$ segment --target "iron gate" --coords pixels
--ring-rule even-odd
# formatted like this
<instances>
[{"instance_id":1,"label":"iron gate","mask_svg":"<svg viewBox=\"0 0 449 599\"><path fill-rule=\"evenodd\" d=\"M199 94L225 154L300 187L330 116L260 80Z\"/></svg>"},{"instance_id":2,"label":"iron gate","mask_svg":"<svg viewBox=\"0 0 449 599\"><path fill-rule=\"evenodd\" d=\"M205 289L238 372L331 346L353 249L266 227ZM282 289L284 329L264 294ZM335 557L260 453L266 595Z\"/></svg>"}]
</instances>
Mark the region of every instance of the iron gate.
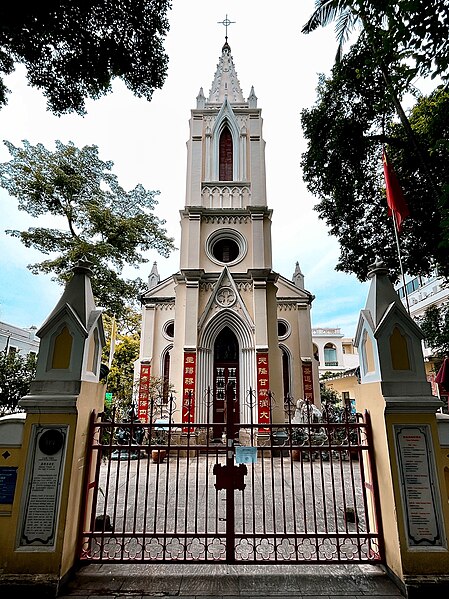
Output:
<instances>
[{"instance_id":1,"label":"iron gate","mask_svg":"<svg viewBox=\"0 0 449 599\"><path fill-rule=\"evenodd\" d=\"M379 562L383 560L382 537L374 472L369 415L352 415L347 411L325 410L318 422L309 404L303 403L300 423L291 401L286 403L286 423L262 425L253 422L235 425L228 419L222 441L214 438L214 423L175 423L171 417L175 410L174 399L170 398L166 404L162 399L155 405L148 424L141 424L132 413L127 421L107 420L92 415L90 447L90 464L85 487L85 511L80 539L80 560L92 562L171 562L282 563ZM255 394L249 392L250 413L254 413ZM226 401L234 401L231 388Z\"/></svg>"}]
</instances>

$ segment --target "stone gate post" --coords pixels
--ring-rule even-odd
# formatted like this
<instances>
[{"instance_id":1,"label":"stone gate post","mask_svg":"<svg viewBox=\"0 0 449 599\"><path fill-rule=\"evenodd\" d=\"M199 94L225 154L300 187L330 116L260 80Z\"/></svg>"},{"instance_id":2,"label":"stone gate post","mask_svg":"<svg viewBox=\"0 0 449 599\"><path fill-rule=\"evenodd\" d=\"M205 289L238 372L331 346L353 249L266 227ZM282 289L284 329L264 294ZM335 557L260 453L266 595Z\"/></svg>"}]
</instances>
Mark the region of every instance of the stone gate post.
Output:
<instances>
[{"instance_id":1,"label":"stone gate post","mask_svg":"<svg viewBox=\"0 0 449 599\"><path fill-rule=\"evenodd\" d=\"M0 593L31 592L33 597L56 597L61 584L71 571L77 559L77 542L83 499L83 478L85 470L89 423L93 411L103 411L105 386L100 380L101 352L105 342L101 312L95 305L91 287L89 263L79 262L57 305L37 333L41 340L37 363L37 372L29 393L19 403L25 414L0 420L0 479L3 471L7 479L7 493L3 495L0 512Z\"/></svg>"},{"instance_id":2,"label":"stone gate post","mask_svg":"<svg viewBox=\"0 0 449 599\"><path fill-rule=\"evenodd\" d=\"M388 571L409 598L420 597L429 592L449 587L449 561L448 542L449 520L448 490L446 486L436 415L441 402L431 394L430 384L426 380L421 342L422 332L407 312L391 284L387 270L381 260L370 266L371 283L365 308L360 314L355 340L360 356L360 392L357 402L357 412L368 411L372 420L375 463L379 485L379 495L384 534L386 565Z\"/></svg>"}]
</instances>

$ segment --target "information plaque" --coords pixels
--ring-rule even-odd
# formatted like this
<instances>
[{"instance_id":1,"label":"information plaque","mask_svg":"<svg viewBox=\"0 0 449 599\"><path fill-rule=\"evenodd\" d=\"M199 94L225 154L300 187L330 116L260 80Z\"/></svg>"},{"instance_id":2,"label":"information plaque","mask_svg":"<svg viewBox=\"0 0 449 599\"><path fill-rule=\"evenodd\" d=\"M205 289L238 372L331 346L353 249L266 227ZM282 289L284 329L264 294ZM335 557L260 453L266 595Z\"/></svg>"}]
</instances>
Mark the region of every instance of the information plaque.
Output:
<instances>
[{"instance_id":1,"label":"information plaque","mask_svg":"<svg viewBox=\"0 0 449 599\"><path fill-rule=\"evenodd\" d=\"M407 538L409 548L424 547L445 547L445 539L443 533L441 504L430 429L428 424L421 425L394 425L395 444L398 461L401 491Z\"/></svg>"},{"instance_id":2,"label":"information plaque","mask_svg":"<svg viewBox=\"0 0 449 599\"><path fill-rule=\"evenodd\" d=\"M16 486L17 476L17 467L0 467L0 504L12 504L14 500L14 495Z\"/></svg>"},{"instance_id":3,"label":"information plaque","mask_svg":"<svg viewBox=\"0 0 449 599\"><path fill-rule=\"evenodd\" d=\"M56 532L59 510L66 445L67 426L46 426L34 425L33 430L33 435L27 472L26 497L21 516L21 524L20 547L35 546L53 548L56 540Z\"/></svg>"},{"instance_id":4,"label":"information plaque","mask_svg":"<svg viewBox=\"0 0 449 599\"><path fill-rule=\"evenodd\" d=\"M235 446L235 460L237 464L257 463L257 447L245 446Z\"/></svg>"}]
</instances>

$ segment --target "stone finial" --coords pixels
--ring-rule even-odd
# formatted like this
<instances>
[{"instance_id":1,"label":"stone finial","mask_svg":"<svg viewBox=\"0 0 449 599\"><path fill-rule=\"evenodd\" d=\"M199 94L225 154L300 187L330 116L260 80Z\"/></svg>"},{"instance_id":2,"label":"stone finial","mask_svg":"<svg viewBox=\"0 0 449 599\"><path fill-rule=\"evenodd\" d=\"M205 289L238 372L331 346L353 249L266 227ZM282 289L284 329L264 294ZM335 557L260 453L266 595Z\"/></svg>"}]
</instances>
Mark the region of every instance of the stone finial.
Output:
<instances>
[{"instance_id":1,"label":"stone finial","mask_svg":"<svg viewBox=\"0 0 449 599\"><path fill-rule=\"evenodd\" d=\"M250 94L249 94L248 98L249 108L257 108L257 97L255 94L254 90L254 86L251 86Z\"/></svg>"},{"instance_id":2,"label":"stone finial","mask_svg":"<svg viewBox=\"0 0 449 599\"><path fill-rule=\"evenodd\" d=\"M157 266L157 262L154 262L149 276L148 279L148 285L149 289L153 288L160 283L160 276L158 272Z\"/></svg>"},{"instance_id":3,"label":"stone finial","mask_svg":"<svg viewBox=\"0 0 449 599\"><path fill-rule=\"evenodd\" d=\"M368 276L370 279L375 275L381 275L388 274L389 271L384 262L380 257L376 256L375 260L373 263L369 265Z\"/></svg>"},{"instance_id":4,"label":"stone finial","mask_svg":"<svg viewBox=\"0 0 449 599\"><path fill-rule=\"evenodd\" d=\"M198 94L196 98L197 105L197 109L204 109L205 107L205 105L206 99L204 95L203 88L201 87Z\"/></svg>"},{"instance_id":5,"label":"stone finial","mask_svg":"<svg viewBox=\"0 0 449 599\"><path fill-rule=\"evenodd\" d=\"M292 279L295 286L301 289L304 289L304 276L300 268L299 263L297 260L296 264Z\"/></svg>"}]
</instances>

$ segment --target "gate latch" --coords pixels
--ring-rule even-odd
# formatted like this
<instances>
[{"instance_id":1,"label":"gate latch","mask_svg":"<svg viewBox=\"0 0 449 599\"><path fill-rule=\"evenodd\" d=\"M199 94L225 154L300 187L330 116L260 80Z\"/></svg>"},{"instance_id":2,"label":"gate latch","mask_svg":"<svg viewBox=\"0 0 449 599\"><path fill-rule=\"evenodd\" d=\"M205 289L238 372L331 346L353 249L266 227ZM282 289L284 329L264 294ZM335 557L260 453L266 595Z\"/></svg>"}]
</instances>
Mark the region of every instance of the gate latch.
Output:
<instances>
[{"instance_id":1,"label":"gate latch","mask_svg":"<svg viewBox=\"0 0 449 599\"><path fill-rule=\"evenodd\" d=\"M244 480L244 476L247 475L247 468L245 464L233 465L225 465L216 463L213 468L213 474L216 475L216 480L215 487L217 490L228 489L244 490L246 486Z\"/></svg>"}]
</instances>

